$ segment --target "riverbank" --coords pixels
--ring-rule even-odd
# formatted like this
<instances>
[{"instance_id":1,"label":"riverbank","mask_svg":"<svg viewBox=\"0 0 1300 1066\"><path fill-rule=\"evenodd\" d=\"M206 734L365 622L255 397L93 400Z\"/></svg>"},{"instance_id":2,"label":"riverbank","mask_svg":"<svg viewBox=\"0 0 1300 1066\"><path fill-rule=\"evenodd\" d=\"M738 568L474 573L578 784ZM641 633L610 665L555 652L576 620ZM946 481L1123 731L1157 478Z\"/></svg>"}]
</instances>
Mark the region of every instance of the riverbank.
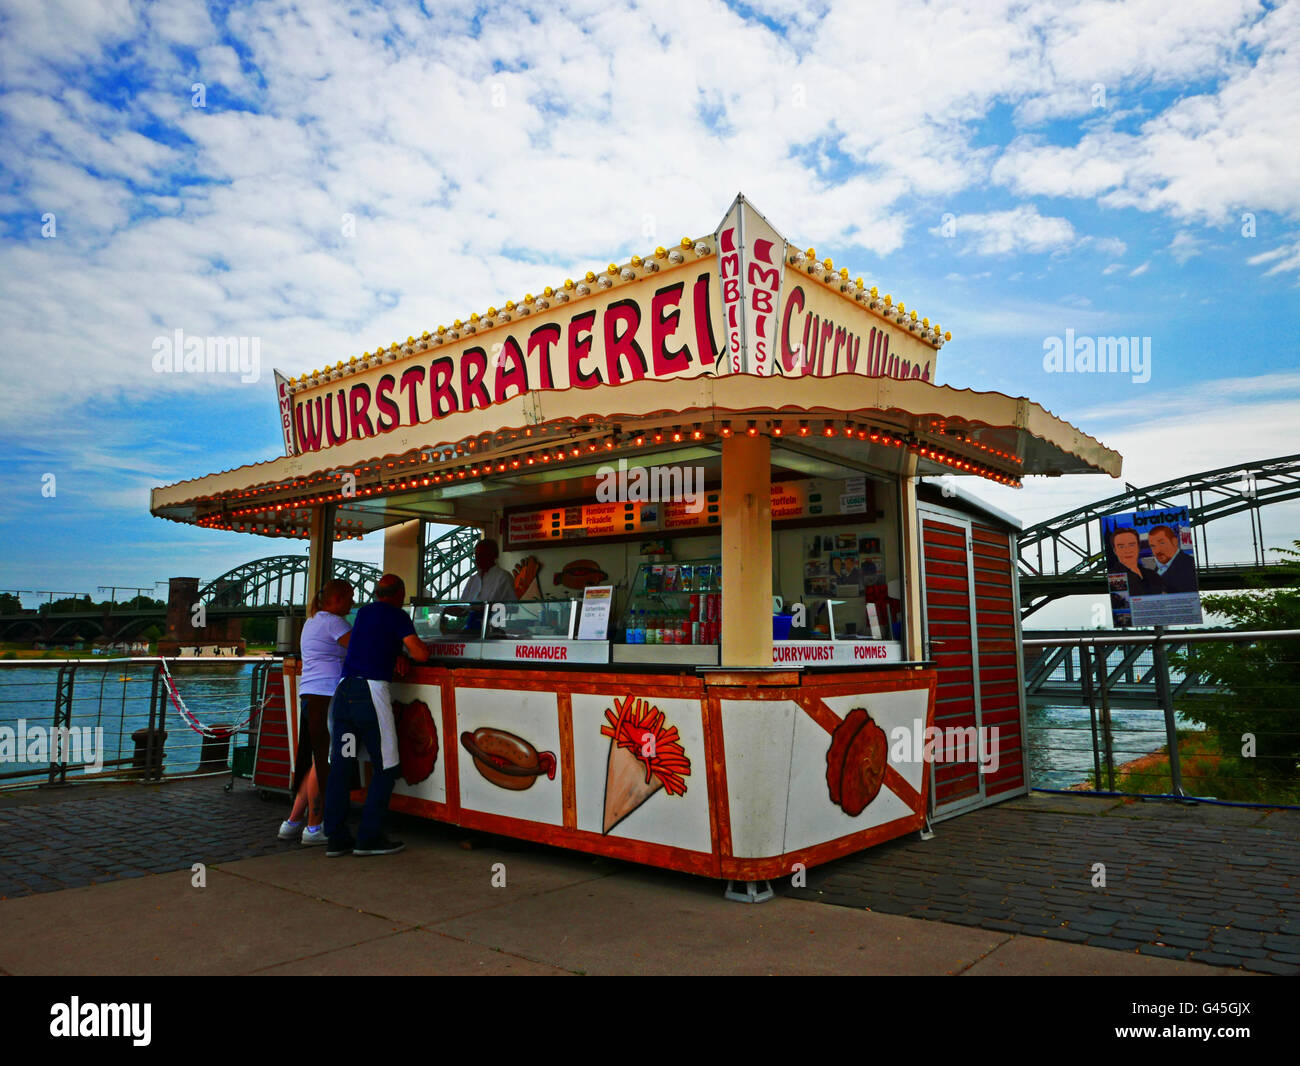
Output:
<instances>
[{"instance_id":1,"label":"riverbank","mask_svg":"<svg viewBox=\"0 0 1300 1066\"><path fill-rule=\"evenodd\" d=\"M1287 780L1263 776L1257 761L1234 754L1223 753L1218 735L1205 731L1180 731L1177 735L1182 790L1186 795L1229 802L1273 804L1291 806L1300 806L1300 775ZM1174 793L1169 753L1167 744L1156 751L1115 766L1113 791L1149 795L1169 795ZM1091 791L1099 788L1090 775L1088 780L1070 787L1070 791ZM1108 784L1103 770L1102 787Z\"/></svg>"}]
</instances>

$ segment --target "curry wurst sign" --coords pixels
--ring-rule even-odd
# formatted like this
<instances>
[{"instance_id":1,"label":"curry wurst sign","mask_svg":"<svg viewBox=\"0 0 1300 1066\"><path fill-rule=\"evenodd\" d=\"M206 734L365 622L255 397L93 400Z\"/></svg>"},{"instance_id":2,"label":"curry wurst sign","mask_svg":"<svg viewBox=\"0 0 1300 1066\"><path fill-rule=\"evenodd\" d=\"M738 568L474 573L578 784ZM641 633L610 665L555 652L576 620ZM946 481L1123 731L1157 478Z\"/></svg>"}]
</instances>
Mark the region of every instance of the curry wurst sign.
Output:
<instances>
[{"instance_id":1,"label":"curry wurst sign","mask_svg":"<svg viewBox=\"0 0 1300 1066\"><path fill-rule=\"evenodd\" d=\"M301 454L443 418L454 413L487 408L528 392L619 385L635 380L687 378L730 373L718 255L711 248L705 256L686 252L687 261L676 265L663 260L661 270L567 301L557 293L549 305L473 333L399 357L295 391L292 397L292 436ZM855 373L865 376L930 379L936 350L817 281L787 269L771 316L751 313L742 320L745 333L761 328L763 334L746 339L741 350L770 374L792 376Z\"/></svg>"}]
</instances>

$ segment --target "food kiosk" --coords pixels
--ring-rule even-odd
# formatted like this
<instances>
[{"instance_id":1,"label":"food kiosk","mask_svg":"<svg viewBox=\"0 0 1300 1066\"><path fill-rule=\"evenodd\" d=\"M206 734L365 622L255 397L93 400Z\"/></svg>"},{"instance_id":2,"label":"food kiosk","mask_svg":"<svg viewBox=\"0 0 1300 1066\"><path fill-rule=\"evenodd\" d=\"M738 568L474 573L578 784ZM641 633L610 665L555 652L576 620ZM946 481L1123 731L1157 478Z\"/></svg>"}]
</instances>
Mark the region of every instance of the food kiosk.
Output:
<instances>
[{"instance_id":1,"label":"food kiosk","mask_svg":"<svg viewBox=\"0 0 1300 1066\"><path fill-rule=\"evenodd\" d=\"M927 632L982 602L1001 613L1004 666L1017 639L1013 541L989 524L980 561L964 569L923 549L932 532L942 552L980 551L960 513L960 477L1018 486L1027 474L1120 473L1120 456L1027 399L936 384L938 353L951 336L899 300L785 239L742 195L713 233L616 264L290 380L276 375L286 455L261 463L153 490L153 514L206 527L310 540L312 587L328 579L334 543L384 529L384 567L406 579L417 629L436 653L394 687L403 760L392 808L462 826L734 881L768 880L924 827L948 762L970 771L979 756L957 748L936 707L969 706L980 730L980 688L967 666L988 651L970 629L964 653L932 646ZM518 602L467 603L456 589L432 597L419 572L426 528L472 525L497 541ZM1004 777L977 795L989 800L1025 792L1017 646L1002 728L988 742ZM267 746L297 727L289 714L262 727ZM918 492L935 494L929 528Z\"/></svg>"}]
</instances>

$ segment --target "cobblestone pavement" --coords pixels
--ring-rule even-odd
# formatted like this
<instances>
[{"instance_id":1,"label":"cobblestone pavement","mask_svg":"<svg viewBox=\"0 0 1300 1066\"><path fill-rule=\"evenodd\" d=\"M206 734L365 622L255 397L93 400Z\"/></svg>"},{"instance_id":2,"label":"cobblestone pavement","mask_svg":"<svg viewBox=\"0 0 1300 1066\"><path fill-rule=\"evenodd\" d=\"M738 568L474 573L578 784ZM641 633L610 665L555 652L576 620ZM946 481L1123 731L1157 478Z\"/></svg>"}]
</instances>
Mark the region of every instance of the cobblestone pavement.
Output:
<instances>
[{"instance_id":1,"label":"cobblestone pavement","mask_svg":"<svg viewBox=\"0 0 1300 1066\"><path fill-rule=\"evenodd\" d=\"M921 841L916 834L807 871L805 888L775 887L790 897L1180 959L1277 974L1300 975L1300 812L1035 795L937 823L933 840ZM1105 866L1105 887L1093 887L1094 865Z\"/></svg>"},{"instance_id":2,"label":"cobblestone pavement","mask_svg":"<svg viewBox=\"0 0 1300 1066\"><path fill-rule=\"evenodd\" d=\"M1276 974L1300 974L1300 813L1035 795L938 823L931 841L920 841L915 834L806 872L807 886L773 885L786 896L824 903ZM277 841L276 832L288 801L265 802L243 781L228 795L222 777L149 785L101 785L0 794L0 899L22 896L265 855L302 845ZM466 836L463 830L394 815L398 835ZM1106 887L1091 887L1096 863L1105 865ZM529 850L543 846L510 841L510 849Z\"/></svg>"},{"instance_id":3,"label":"cobblestone pavement","mask_svg":"<svg viewBox=\"0 0 1300 1066\"><path fill-rule=\"evenodd\" d=\"M288 801L264 802L243 782L229 795L221 788L230 778L222 777L173 781L155 785L101 784L46 791L0 794L0 898L15 897L188 868L195 862L217 863L258 856L301 845L277 840L279 821L288 815Z\"/></svg>"},{"instance_id":4,"label":"cobblestone pavement","mask_svg":"<svg viewBox=\"0 0 1300 1066\"><path fill-rule=\"evenodd\" d=\"M196 862L219 864L276 853L303 845L276 839L280 821L288 815L288 798L275 795L265 802L246 781L238 781L230 794L222 790L229 777L223 774L215 777L168 781L156 785L100 783L59 789L0 792L0 900L189 868ZM391 813L390 826L398 836L465 837L465 830ZM508 842L508 850L533 847L522 842Z\"/></svg>"}]
</instances>

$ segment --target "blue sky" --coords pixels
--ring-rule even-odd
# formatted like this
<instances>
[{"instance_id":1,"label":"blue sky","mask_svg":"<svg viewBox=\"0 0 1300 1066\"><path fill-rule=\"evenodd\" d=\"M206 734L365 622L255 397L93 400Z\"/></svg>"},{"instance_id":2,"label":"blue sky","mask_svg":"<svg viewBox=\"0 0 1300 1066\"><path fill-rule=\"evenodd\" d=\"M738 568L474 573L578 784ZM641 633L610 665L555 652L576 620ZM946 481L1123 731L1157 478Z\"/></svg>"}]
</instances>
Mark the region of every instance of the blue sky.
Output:
<instances>
[{"instance_id":1,"label":"blue sky","mask_svg":"<svg viewBox=\"0 0 1300 1066\"><path fill-rule=\"evenodd\" d=\"M1125 454L1125 480L1139 485L1244 460L1299 452L1300 392L1300 5L1243 3L879 4L778 1L479 5L78 3L2 0L0 17L0 350L4 363L0 587L89 592L111 582L144 585L181 572L210 579L242 561L302 546L178 526L148 516L150 487L267 458L281 449L270 367L295 375L713 226L740 189L792 240L862 275L955 334L939 358L940 382L1027 396ZM262 379L155 373L152 342L175 331L259 338ZM1151 338L1151 377L1046 373L1044 343L1066 333ZM1122 488L1107 478L1072 478L974 490L1030 523ZM1300 538L1300 511L1279 509L1264 518L1270 544ZM378 559L370 541L347 554Z\"/></svg>"}]
</instances>

